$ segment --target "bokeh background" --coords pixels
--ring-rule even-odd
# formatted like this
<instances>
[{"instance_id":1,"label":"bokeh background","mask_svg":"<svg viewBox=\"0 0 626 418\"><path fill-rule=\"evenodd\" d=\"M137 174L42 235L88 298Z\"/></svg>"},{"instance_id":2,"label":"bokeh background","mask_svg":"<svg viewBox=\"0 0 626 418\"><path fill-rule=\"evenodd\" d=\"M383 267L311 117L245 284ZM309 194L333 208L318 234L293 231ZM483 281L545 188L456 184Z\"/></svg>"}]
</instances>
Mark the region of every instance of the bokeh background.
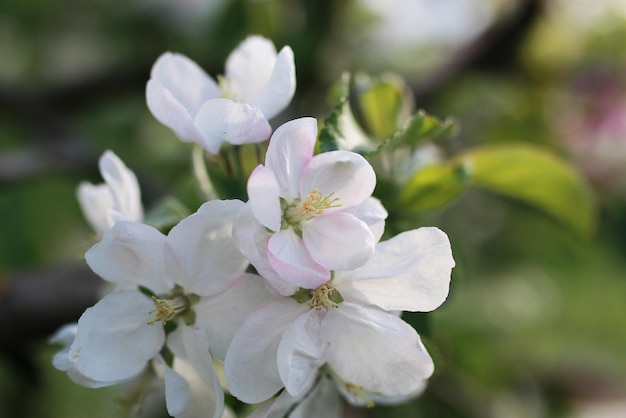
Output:
<instances>
[{"instance_id":1,"label":"bokeh background","mask_svg":"<svg viewBox=\"0 0 626 418\"><path fill-rule=\"evenodd\" d=\"M226 56L247 34L261 34L294 49L298 83L294 102L272 124L303 116L326 117L332 106L326 93L345 70L378 74L391 71L403 77L412 90L417 107L442 118L452 117L458 120L459 132L436 145L448 157L479 145L518 143L544 147L573 166L589 189L594 213L594 232L583 236L529 205L473 187L445 207L419 213L419 224L438 226L449 234L457 263L447 303L424 319L418 315L409 318L420 330L437 366L425 394L402 406L346 411L351 417L626 417L626 0L587 1L583 0L168 0L3 0L0 4L0 417L125 417L123 388L88 389L77 386L50 365L55 348L45 341L58 326L74 319L95 300L97 280L87 272L81 257L95 239L79 210L74 191L81 180L100 182L96 160L106 148L115 151L138 176L146 208L173 194L194 210L200 202L190 164L190 149L151 116L145 104L145 86L152 63L165 50L180 52L200 63L212 76L221 73Z\"/></svg>"}]
</instances>

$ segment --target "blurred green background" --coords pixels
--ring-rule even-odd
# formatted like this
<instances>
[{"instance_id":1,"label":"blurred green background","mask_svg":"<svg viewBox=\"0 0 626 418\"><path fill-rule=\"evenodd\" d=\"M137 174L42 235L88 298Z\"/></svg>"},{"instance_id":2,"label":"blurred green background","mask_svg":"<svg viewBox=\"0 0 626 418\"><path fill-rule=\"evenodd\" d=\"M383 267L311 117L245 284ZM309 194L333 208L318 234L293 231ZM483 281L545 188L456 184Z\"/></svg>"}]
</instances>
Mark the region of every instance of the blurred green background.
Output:
<instances>
[{"instance_id":1,"label":"blurred green background","mask_svg":"<svg viewBox=\"0 0 626 418\"><path fill-rule=\"evenodd\" d=\"M594 232L586 237L527 204L473 187L445 207L416 214L417 225L437 225L449 234L457 263L447 303L431 314L406 316L420 330L437 366L425 394L404 406L347 410L350 417L626 417L626 41L626 0L585 1L581 0L330 0L203 0L2 0L0 8L0 310L12 302L11 287L25 276L47 278L47 273L82 263L83 252L93 243L93 235L82 216L74 195L79 181L101 182L96 162L103 150L112 149L137 174L148 209L172 194L195 210L200 201L191 170L189 145L181 143L149 114L143 93L152 63L165 50L180 52L195 60L214 76L222 72L226 56L247 34L261 34L294 49L298 81L296 95L290 107L271 123L273 127L298 116L326 117L332 108L327 93L343 71L396 72L412 87L417 107L442 118L455 117L461 129L436 146L447 159L475 146L499 144L530 144L546 148L572 165L588 186L594 211ZM46 333L58 325L37 317L21 323L18 319L2 325L0 344L0 417L124 417L120 388L88 389L77 386L49 364L55 348L46 344ZM41 329L32 326L33 321L47 324Z\"/></svg>"}]
</instances>

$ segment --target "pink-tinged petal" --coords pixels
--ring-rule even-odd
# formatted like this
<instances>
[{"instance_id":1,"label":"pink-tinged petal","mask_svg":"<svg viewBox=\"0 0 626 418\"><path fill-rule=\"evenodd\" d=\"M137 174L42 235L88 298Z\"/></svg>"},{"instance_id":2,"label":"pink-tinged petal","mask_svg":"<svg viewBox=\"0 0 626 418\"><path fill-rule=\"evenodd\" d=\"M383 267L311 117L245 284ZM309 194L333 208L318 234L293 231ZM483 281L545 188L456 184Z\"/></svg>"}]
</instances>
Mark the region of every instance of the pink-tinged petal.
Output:
<instances>
[{"instance_id":1,"label":"pink-tinged petal","mask_svg":"<svg viewBox=\"0 0 626 418\"><path fill-rule=\"evenodd\" d=\"M314 118L306 117L290 121L277 128L271 137L266 154L265 166L274 172L281 189L281 196L290 202L299 196L299 189L300 179L304 170L311 160L317 135L317 123Z\"/></svg>"},{"instance_id":2,"label":"pink-tinged petal","mask_svg":"<svg viewBox=\"0 0 626 418\"><path fill-rule=\"evenodd\" d=\"M217 154L223 142L238 145L246 143L258 143L268 139L272 131L269 123L258 108L253 108L245 103L237 103L228 99L218 98L206 101L199 110L193 122L203 138L199 144L209 152L213 154Z\"/></svg>"},{"instance_id":3,"label":"pink-tinged petal","mask_svg":"<svg viewBox=\"0 0 626 418\"><path fill-rule=\"evenodd\" d=\"M373 169L367 160L358 154L349 151L337 150L316 155L311 161L302 178L299 191L302 197L307 196L313 189L317 189L323 197L329 196L333 192L332 198L338 198L337 203L342 206L335 208L327 209L327 212L340 211L362 203L371 196L376 184L376 177Z\"/></svg>"},{"instance_id":4,"label":"pink-tinged petal","mask_svg":"<svg viewBox=\"0 0 626 418\"><path fill-rule=\"evenodd\" d=\"M376 308L357 305L344 301L337 309L331 309L323 320L321 335L326 348L326 357L328 364L337 375L344 381L387 396L400 396L412 393L432 374L435 366L415 330L409 325L396 316Z\"/></svg>"},{"instance_id":5,"label":"pink-tinged petal","mask_svg":"<svg viewBox=\"0 0 626 418\"><path fill-rule=\"evenodd\" d=\"M245 204L238 200L212 200L203 204L197 212L184 219L170 231L166 239L165 250L166 270L171 281L182 286L185 290L202 296L206 296L218 293L231 286L233 282L247 268L248 263L237 248L232 238L232 227L235 216Z\"/></svg>"},{"instance_id":6,"label":"pink-tinged petal","mask_svg":"<svg viewBox=\"0 0 626 418\"><path fill-rule=\"evenodd\" d=\"M310 255L301 238L296 235L292 228L280 231L272 235L267 242L267 253L270 265L282 279L303 288L314 289L327 282L330 278L330 269L323 267L313 260Z\"/></svg>"},{"instance_id":7,"label":"pink-tinged petal","mask_svg":"<svg viewBox=\"0 0 626 418\"><path fill-rule=\"evenodd\" d=\"M288 298L280 298L266 303L251 313L233 339L225 359L225 374L230 392L241 401L251 404L261 402L268 399L283 387L278 370L276 359L278 347L284 331L292 321L310 308L305 304L300 304Z\"/></svg>"},{"instance_id":8,"label":"pink-tinged petal","mask_svg":"<svg viewBox=\"0 0 626 418\"><path fill-rule=\"evenodd\" d=\"M266 302L279 296L262 277L251 274L243 274L236 281L232 287L221 293L210 297L203 298L193 306L196 317L196 324L207 332L210 343L210 349L215 358L223 361L226 355L227 350L235 334L251 311Z\"/></svg>"},{"instance_id":9,"label":"pink-tinged petal","mask_svg":"<svg viewBox=\"0 0 626 418\"><path fill-rule=\"evenodd\" d=\"M339 212L316 217L304 225L302 239L307 250L314 261L330 270L350 270L364 265L374 253L376 243L371 231L365 222L361 221L352 215Z\"/></svg>"},{"instance_id":10,"label":"pink-tinged petal","mask_svg":"<svg viewBox=\"0 0 626 418\"><path fill-rule=\"evenodd\" d=\"M105 235L101 242L90 248L85 255L87 263L93 271L106 281L121 285L132 285L143 286L158 294L168 291L171 287L164 276L164 267L163 263L165 236L153 227L143 224L124 221L115 224Z\"/></svg>"},{"instance_id":11,"label":"pink-tinged petal","mask_svg":"<svg viewBox=\"0 0 626 418\"><path fill-rule=\"evenodd\" d=\"M146 99L148 108L155 118L161 123L174 131L180 140L187 142L193 142L200 143L202 140L202 136L193 123L193 119L195 112L191 114L189 109L185 108L177 99L172 92L158 81L151 79L146 86Z\"/></svg>"},{"instance_id":12,"label":"pink-tinged petal","mask_svg":"<svg viewBox=\"0 0 626 418\"><path fill-rule=\"evenodd\" d=\"M448 295L451 271L455 264L449 241L445 233L435 227L427 227L405 232L377 245L375 255L361 268L351 271L336 272L335 285L345 298L367 304L374 304L386 310L421 311L425 312L433 310L442 304Z\"/></svg>"},{"instance_id":13,"label":"pink-tinged petal","mask_svg":"<svg viewBox=\"0 0 626 418\"><path fill-rule=\"evenodd\" d=\"M230 85L226 86L230 90L226 96L234 101L250 103L257 98L270 79L277 60L276 50L274 44L269 40L260 36L249 36L236 47L231 53L227 59L225 66L225 75Z\"/></svg>"},{"instance_id":14,"label":"pink-tinged petal","mask_svg":"<svg viewBox=\"0 0 626 418\"><path fill-rule=\"evenodd\" d=\"M361 204L342 211L343 213L347 213L366 223L370 229L376 242L378 242L384 233L385 221L388 215L388 214L382 204L378 199L371 197L366 200Z\"/></svg>"},{"instance_id":15,"label":"pink-tinged petal","mask_svg":"<svg viewBox=\"0 0 626 418\"><path fill-rule=\"evenodd\" d=\"M298 290L298 286L282 279L270 264L267 254L266 247L270 234L264 226L257 221L252 212L251 206L248 202L237 216L233 225L233 238L240 251L266 281L283 296L288 296L293 294Z\"/></svg>"},{"instance_id":16,"label":"pink-tinged petal","mask_svg":"<svg viewBox=\"0 0 626 418\"><path fill-rule=\"evenodd\" d=\"M143 208L141 202L140 188L135 174L124 164L120 158L111 151L108 150L103 153L99 160L99 168L105 181L111 190L114 202L113 209L120 214L122 219L137 222L143 221Z\"/></svg>"},{"instance_id":17,"label":"pink-tinged petal","mask_svg":"<svg viewBox=\"0 0 626 418\"><path fill-rule=\"evenodd\" d=\"M312 386L318 374L319 369L325 362L322 343L320 337L321 316L326 313L312 308L306 313L301 315L290 324L285 331L278 347L277 356L277 362L280 375L286 390L293 396L298 396L306 393Z\"/></svg>"},{"instance_id":18,"label":"pink-tinged petal","mask_svg":"<svg viewBox=\"0 0 626 418\"><path fill-rule=\"evenodd\" d=\"M280 198L280 188L277 180L272 170L269 169L262 165L258 165L254 170L249 177L247 185L247 191L249 199L249 204L256 219L264 226L272 231L276 231L280 230L282 213Z\"/></svg>"},{"instance_id":19,"label":"pink-tinged petal","mask_svg":"<svg viewBox=\"0 0 626 418\"><path fill-rule=\"evenodd\" d=\"M198 110L205 101L220 96L220 90L216 82L209 76L205 73L203 69L190 59L182 54L166 52L159 57L153 66L151 72L151 79L156 81L171 93L172 97L187 111L192 119Z\"/></svg>"},{"instance_id":20,"label":"pink-tinged petal","mask_svg":"<svg viewBox=\"0 0 626 418\"><path fill-rule=\"evenodd\" d=\"M198 328L181 324L169 335L167 344L174 356L173 366L168 376L168 368L166 368L165 378L166 404L170 415L177 417L206 417L221 418L224 410L224 395L218 378L214 369L211 356L209 352L209 343L206 333Z\"/></svg>"},{"instance_id":21,"label":"pink-tinged petal","mask_svg":"<svg viewBox=\"0 0 626 418\"><path fill-rule=\"evenodd\" d=\"M76 370L80 375L98 382L113 384L134 377L142 371L150 360L156 356L162 348L165 340L165 333L162 325L158 322L152 325L148 324L155 316L149 313L155 309L154 301L138 291L130 290L116 292L106 296L94 306L86 310L79 320L76 336L68 355L70 369Z\"/></svg>"},{"instance_id":22,"label":"pink-tinged petal","mask_svg":"<svg viewBox=\"0 0 626 418\"><path fill-rule=\"evenodd\" d=\"M81 182L78 187L77 192L77 198L84 216L99 237L103 236L115 222L109 209L114 206L114 200L113 195L108 185L104 184L94 185L87 182Z\"/></svg>"},{"instance_id":23,"label":"pink-tinged petal","mask_svg":"<svg viewBox=\"0 0 626 418\"><path fill-rule=\"evenodd\" d=\"M265 87L255 99L251 103L252 107L257 107L261 109L266 118L270 119L278 114L288 106L295 92L296 84L296 79L294 57L293 51L289 46L285 46L281 50L277 57L272 73Z\"/></svg>"}]
</instances>

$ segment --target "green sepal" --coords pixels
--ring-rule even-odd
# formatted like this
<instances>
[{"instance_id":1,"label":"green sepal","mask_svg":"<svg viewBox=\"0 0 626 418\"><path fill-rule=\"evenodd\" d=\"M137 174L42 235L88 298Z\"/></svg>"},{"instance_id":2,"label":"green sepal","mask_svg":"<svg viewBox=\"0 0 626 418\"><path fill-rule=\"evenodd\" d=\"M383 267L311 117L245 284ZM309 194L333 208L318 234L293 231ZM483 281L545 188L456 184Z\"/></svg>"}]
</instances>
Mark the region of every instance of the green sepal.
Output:
<instances>
[{"instance_id":1,"label":"green sepal","mask_svg":"<svg viewBox=\"0 0 626 418\"><path fill-rule=\"evenodd\" d=\"M179 221L190 215L189 209L178 199L172 196L168 196L146 214L144 221L145 224L151 225L160 230L166 230L181 222Z\"/></svg>"},{"instance_id":2,"label":"green sepal","mask_svg":"<svg viewBox=\"0 0 626 418\"><path fill-rule=\"evenodd\" d=\"M340 79L333 88L332 95L334 97L333 104L333 109L329 115L325 118L323 127L320 131L318 136L319 148L322 152L334 151L339 149L338 142L343 136L340 126L340 118L344 108L347 103L349 95L350 76L349 73L343 73Z\"/></svg>"},{"instance_id":3,"label":"green sepal","mask_svg":"<svg viewBox=\"0 0 626 418\"><path fill-rule=\"evenodd\" d=\"M300 288L297 292L292 295L291 296L292 299L299 303L304 303L310 301L312 297L311 294L311 289Z\"/></svg>"},{"instance_id":4,"label":"green sepal","mask_svg":"<svg viewBox=\"0 0 626 418\"><path fill-rule=\"evenodd\" d=\"M330 301L335 302L333 303L339 304L344 301L344 299L341 294L337 289L334 289L332 293L331 293L329 297Z\"/></svg>"}]
</instances>

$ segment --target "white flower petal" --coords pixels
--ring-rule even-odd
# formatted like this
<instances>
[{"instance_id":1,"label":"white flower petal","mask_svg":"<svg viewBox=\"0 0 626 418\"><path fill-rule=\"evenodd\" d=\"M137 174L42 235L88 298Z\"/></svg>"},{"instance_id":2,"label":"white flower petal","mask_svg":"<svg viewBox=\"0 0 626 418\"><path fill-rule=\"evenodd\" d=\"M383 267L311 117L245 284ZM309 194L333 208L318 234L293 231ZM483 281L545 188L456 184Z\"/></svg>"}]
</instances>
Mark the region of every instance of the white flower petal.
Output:
<instances>
[{"instance_id":1,"label":"white flower petal","mask_svg":"<svg viewBox=\"0 0 626 418\"><path fill-rule=\"evenodd\" d=\"M165 339L165 333L162 325L158 322L152 325L147 324L155 317L150 312L155 309L154 301L138 291L129 290L116 292L106 296L94 306L86 310L79 320L76 336L68 355L70 369L76 370L80 375L98 382L113 384L134 377L142 371L150 360L156 356L163 346Z\"/></svg>"},{"instance_id":2,"label":"white flower petal","mask_svg":"<svg viewBox=\"0 0 626 418\"><path fill-rule=\"evenodd\" d=\"M404 232L387 241L378 244L375 255L361 268L351 271L337 272L335 276L335 285L345 298L367 304L374 304L386 310L430 311L441 305L448 295L451 270L455 265L447 235L437 228L429 227Z\"/></svg>"},{"instance_id":3,"label":"white flower petal","mask_svg":"<svg viewBox=\"0 0 626 418\"><path fill-rule=\"evenodd\" d=\"M253 214L249 203L244 206L237 216L233 225L233 237L239 249L255 268L260 275L272 285L281 295L288 296L293 294L298 290L298 286L282 279L271 266L267 255L266 244L270 234L263 225L259 223Z\"/></svg>"},{"instance_id":4,"label":"white flower petal","mask_svg":"<svg viewBox=\"0 0 626 418\"><path fill-rule=\"evenodd\" d=\"M362 203L371 196L376 184L376 177L373 169L367 160L358 154L341 150L319 154L312 158L308 167L301 180L299 196L306 197L312 189L317 189L324 198L334 192L331 198L339 198L339 207L325 210L329 212L343 210Z\"/></svg>"},{"instance_id":5,"label":"white flower petal","mask_svg":"<svg viewBox=\"0 0 626 418\"><path fill-rule=\"evenodd\" d=\"M167 291L171 286L166 282L163 276L164 267L163 262L165 236L153 227L143 224L124 221L115 224L105 235L102 241L89 249L85 255L86 262L94 272L107 281L118 284L143 286L158 294Z\"/></svg>"},{"instance_id":6,"label":"white flower petal","mask_svg":"<svg viewBox=\"0 0 626 418\"><path fill-rule=\"evenodd\" d=\"M182 54L166 52L159 57L153 66L151 72L151 79L156 81L169 91L174 99L187 111L191 118L193 118L203 103L210 99L220 97L220 91L216 82L199 66L192 60Z\"/></svg>"},{"instance_id":7,"label":"white flower petal","mask_svg":"<svg viewBox=\"0 0 626 418\"><path fill-rule=\"evenodd\" d=\"M227 350L235 334L251 311L263 303L278 296L265 280L256 275L244 274L237 279L233 286L222 293L203 299L192 307L196 315L196 324L207 332L211 351L216 358L223 361L226 355Z\"/></svg>"},{"instance_id":8,"label":"white flower petal","mask_svg":"<svg viewBox=\"0 0 626 418\"><path fill-rule=\"evenodd\" d=\"M103 153L99 160L99 169L106 183L110 188L113 198L114 204L112 208L121 215L122 219L130 221L139 222L143 219L143 208L141 202L140 188L135 174L124 164L120 158L111 151L108 150Z\"/></svg>"},{"instance_id":9,"label":"white flower petal","mask_svg":"<svg viewBox=\"0 0 626 418\"><path fill-rule=\"evenodd\" d=\"M348 270L356 268L364 264L374 253L376 242L368 226L363 222L349 214L338 212L319 216L306 223L303 229L302 238L305 246L313 260L330 270Z\"/></svg>"},{"instance_id":10,"label":"white flower petal","mask_svg":"<svg viewBox=\"0 0 626 418\"><path fill-rule=\"evenodd\" d=\"M311 309L293 321L284 332L277 351L277 362L280 375L286 390L293 396L298 396L306 393L313 384L319 369L325 363L320 336L321 315L326 313L315 309Z\"/></svg>"},{"instance_id":11,"label":"white flower petal","mask_svg":"<svg viewBox=\"0 0 626 418\"><path fill-rule=\"evenodd\" d=\"M62 371L67 371L69 366L69 360L68 355L71 344L74 342L78 326L77 323L71 323L63 326L55 332L55 334L49 338L48 342L52 344L58 344L64 347L54 355L52 363L55 368Z\"/></svg>"},{"instance_id":12,"label":"white flower petal","mask_svg":"<svg viewBox=\"0 0 626 418\"><path fill-rule=\"evenodd\" d=\"M317 135L317 121L313 118L306 117L290 121L277 128L271 137L266 154L265 166L273 171L281 187L281 196L290 202L299 196L299 186L301 176L311 160Z\"/></svg>"},{"instance_id":13,"label":"white flower petal","mask_svg":"<svg viewBox=\"0 0 626 418\"><path fill-rule=\"evenodd\" d=\"M302 401L289 416L289 418L308 418L313 417L336 418L340 418L344 417L343 412L343 407L339 393L333 381L327 377L322 377L315 387Z\"/></svg>"},{"instance_id":14,"label":"white flower petal","mask_svg":"<svg viewBox=\"0 0 626 418\"><path fill-rule=\"evenodd\" d=\"M199 110L194 120L194 124L203 138L199 144L209 152L216 155L219 151L223 141L237 145L261 142L269 138L272 130L267 120L258 108L253 108L245 103L237 103L231 100L222 98L217 98L206 101Z\"/></svg>"},{"instance_id":15,"label":"white flower petal","mask_svg":"<svg viewBox=\"0 0 626 418\"><path fill-rule=\"evenodd\" d=\"M166 401L169 413L178 417L206 417L221 418L224 408L224 395L218 378L215 372L209 350L208 338L205 332L196 327L192 327L179 323L178 327L168 337L168 346L174 355L173 371L187 383L186 387L176 378L170 378L174 388L168 391L168 382L166 373ZM188 399L188 403L181 403L181 399ZM177 414L172 414L174 409L178 410Z\"/></svg>"},{"instance_id":16,"label":"white flower petal","mask_svg":"<svg viewBox=\"0 0 626 418\"><path fill-rule=\"evenodd\" d=\"M423 380L416 388L414 391L403 395L395 396L388 396L363 390L357 394L347 389L345 382L337 382L337 387L339 391L348 402L353 405L363 407L367 406L366 399L372 402L376 405L395 405L406 402L422 393L425 389L427 385L427 380Z\"/></svg>"},{"instance_id":17,"label":"white flower petal","mask_svg":"<svg viewBox=\"0 0 626 418\"><path fill-rule=\"evenodd\" d=\"M146 99L148 108L153 115L159 122L173 130L181 141L201 143L202 136L193 123L195 113L181 104L170 90L158 81L152 79L147 82L146 89Z\"/></svg>"},{"instance_id":18,"label":"white flower petal","mask_svg":"<svg viewBox=\"0 0 626 418\"><path fill-rule=\"evenodd\" d=\"M78 187L77 192L77 197L83 213L85 217L98 236L102 237L110 228L115 222L109 210L114 206L114 200L113 195L108 185L104 184L94 185L87 182L81 182Z\"/></svg>"},{"instance_id":19,"label":"white flower petal","mask_svg":"<svg viewBox=\"0 0 626 418\"><path fill-rule=\"evenodd\" d=\"M323 320L321 335L326 348L326 357L328 364L341 379L372 392L377 392L387 396L400 396L412 393L422 385L422 381L430 376L434 369L433 362L413 328L396 316L376 308L356 305L343 301L337 309L331 309Z\"/></svg>"},{"instance_id":20,"label":"white flower petal","mask_svg":"<svg viewBox=\"0 0 626 418\"><path fill-rule=\"evenodd\" d=\"M249 36L236 47L231 53L227 59L225 67L225 76L231 83L228 87L231 91L232 97L228 97L236 101L250 103L258 96L269 81L276 63L277 56L274 44L269 40L260 36Z\"/></svg>"},{"instance_id":21,"label":"white flower petal","mask_svg":"<svg viewBox=\"0 0 626 418\"><path fill-rule=\"evenodd\" d=\"M278 55L271 75L265 87L255 99L251 103L252 107L257 107L262 110L266 118L271 119L288 106L295 92L296 82L294 55L292 50L289 46L285 46L281 50Z\"/></svg>"},{"instance_id":22,"label":"white flower petal","mask_svg":"<svg viewBox=\"0 0 626 418\"><path fill-rule=\"evenodd\" d=\"M258 165L250 175L247 184L247 191L249 199L249 204L256 219L264 226L273 231L280 231L282 213L280 199L280 188L273 171L262 165Z\"/></svg>"},{"instance_id":23,"label":"white flower petal","mask_svg":"<svg viewBox=\"0 0 626 418\"><path fill-rule=\"evenodd\" d=\"M292 321L307 310L308 306L296 302L286 297L268 302L251 313L233 339L225 359L225 374L230 392L241 401L248 403L257 403L268 399L283 387L278 370L276 356L280 340L284 331Z\"/></svg>"},{"instance_id":24,"label":"white flower petal","mask_svg":"<svg viewBox=\"0 0 626 418\"><path fill-rule=\"evenodd\" d=\"M312 259L302 240L296 234L291 228L286 230L282 230L272 235L267 242L267 253L270 265L282 279L300 287L311 289L316 288L325 283L330 279L330 269L324 267L320 265Z\"/></svg>"},{"instance_id":25,"label":"white flower petal","mask_svg":"<svg viewBox=\"0 0 626 418\"><path fill-rule=\"evenodd\" d=\"M388 215L388 214L380 201L376 198L370 197L361 204L357 206L350 207L342 211L342 213L349 213L367 224L374 237L374 241L378 242L384 233L385 221Z\"/></svg>"},{"instance_id":26,"label":"white flower petal","mask_svg":"<svg viewBox=\"0 0 626 418\"><path fill-rule=\"evenodd\" d=\"M165 256L167 272L172 282L181 285L185 290L202 296L206 296L220 292L230 286L232 281L246 270L248 263L237 248L232 238L232 224L237 213L243 207L244 203L238 200L212 200L205 203L193 214L184 219L170 231L166 239L166 252Z\"/></svg>"},{"instance_id":27,"label":"white flower petal","mask_svg":"<svg viewBox=\"0 0 626 418\"><path fill-rule=\"evenodd\" d=\"M265 404L253 412L248 418L309 418L313 417L336 418L340 418L344 417L341 399L333 381L326 376L322 376L313 389L304 396L293 397L287 391L283 391L277 398Z\"/></svg>"}]
</instances>

